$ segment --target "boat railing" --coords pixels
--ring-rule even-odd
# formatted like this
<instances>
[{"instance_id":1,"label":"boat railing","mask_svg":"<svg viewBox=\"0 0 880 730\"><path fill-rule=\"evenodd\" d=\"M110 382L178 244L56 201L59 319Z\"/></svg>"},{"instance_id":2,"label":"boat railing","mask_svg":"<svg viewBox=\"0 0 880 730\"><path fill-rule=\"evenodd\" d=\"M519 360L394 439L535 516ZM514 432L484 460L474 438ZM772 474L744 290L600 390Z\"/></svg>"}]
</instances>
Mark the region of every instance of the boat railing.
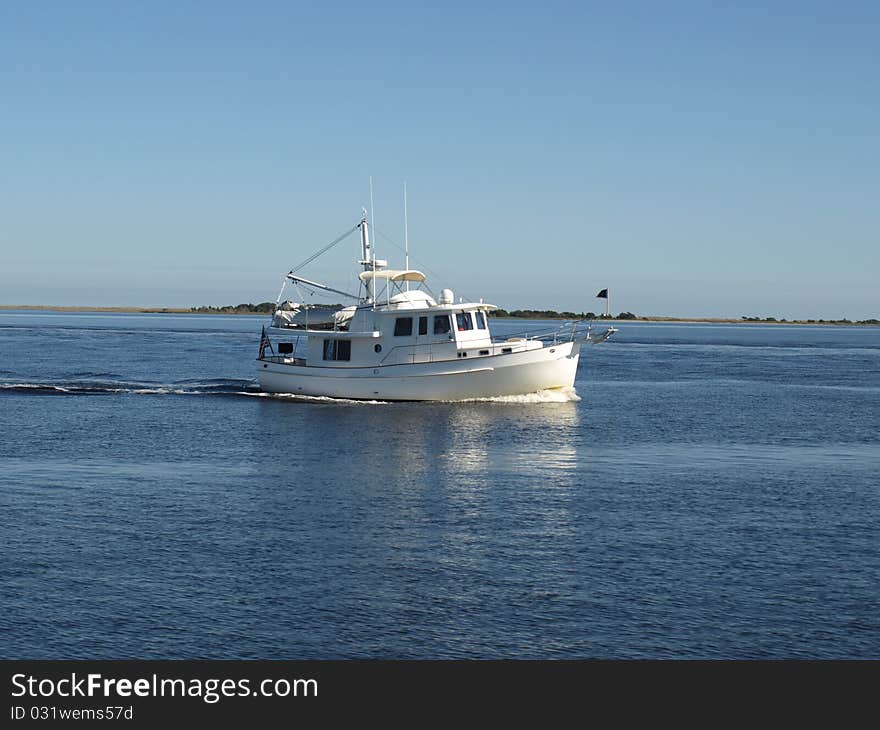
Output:
<instances>
[{"instance_id":1,"label":"boat railing","mask_svg":"<svg viewBox=\"0 0 880 730\"><path fill-rule=\"evenodd\" d=\"M520 332L507 334L505 338L510 339L536 340L548 344L556 344L585 338L590 329L590 320L570 320L557 325L547 328L525 330Z\"/></svg>"},{"instance_id":2,"label":"boat railing","mask_svg":"<svg viewBox=\"0 0 880 730\"><path fill-rule=\"evenodd\" d=\"M264 354L260 359L264 361L285 364L305 364L306 359L304 351L307 341L307 337L305 333L291 333L286 336L290 336L292 342L282 342L276 341L272 347L272 354L268 355ZM290 345L289 351L285 352L281 352L281 345Z\"/></svg>"},{"instance_id":3,"label":"boat railing","mask_svg":"<svg viewBox=\"0 0 880 730\"><path fill-rule=\"evenodd\" d=\"M265 355L258 359L264 362L270 362L278 364L297 365L306 365L306 358L296 356L292 355Z\"/></svg>"}]
</instances>

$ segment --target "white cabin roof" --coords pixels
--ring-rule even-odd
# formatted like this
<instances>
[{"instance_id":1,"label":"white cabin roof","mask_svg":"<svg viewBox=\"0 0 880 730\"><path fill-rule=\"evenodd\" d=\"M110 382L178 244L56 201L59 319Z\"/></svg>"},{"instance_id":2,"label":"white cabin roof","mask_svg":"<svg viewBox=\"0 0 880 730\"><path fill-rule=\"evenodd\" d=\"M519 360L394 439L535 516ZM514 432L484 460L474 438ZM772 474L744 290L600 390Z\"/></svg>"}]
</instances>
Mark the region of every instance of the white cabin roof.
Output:
<instances>
[{"instance_id":1,"label":"white cabin roof","mask_svg":"<svg viewBox=\"0 0 880 730\"><path fill-rule=\"evenodd\" d=\"M384 280L396 282L424 282L426 278L425 274L416 270L406 270L385 269L373 271L371 270L364 271L359 274L360 281L367 282L373 280Z\"/></svg>"},{"instance_id":2,"label":"white cabin roof","mask_svg":"<svg viewBox=\"0 0 880 730\"><path fill-rule=\"evenodd\" d=\"M436 307L436 301L426 291L419 290L401 292L391 297L388 303L392 307L396 309Z\"/></svg>"}]
</instances>

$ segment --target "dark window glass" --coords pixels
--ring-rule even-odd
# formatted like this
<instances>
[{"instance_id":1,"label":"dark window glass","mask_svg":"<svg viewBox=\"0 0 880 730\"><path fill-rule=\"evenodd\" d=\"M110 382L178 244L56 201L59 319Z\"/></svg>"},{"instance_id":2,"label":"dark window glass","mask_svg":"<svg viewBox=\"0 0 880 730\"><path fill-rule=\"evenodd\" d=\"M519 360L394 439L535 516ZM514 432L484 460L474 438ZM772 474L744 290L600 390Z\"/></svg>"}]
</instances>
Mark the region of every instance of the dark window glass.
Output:
<instances>
[{"instance_id":1,"label":"dark window glass","mask_svg":"<svg viewBox=\"0 0 880 730\"><path fill-rule=\"evenodd\" d=\"M323 345L323 360L341 361L339 360L349 361L351 354L351 340L343 340L325 339Z\"/></svg>"},{"instance_id":2,"label":"dark window glass","mask_svg":"<svg viewBox=\"0 0 880 730\"><path fill-rule=\"evenodd\" d=\"M412 335L412 317L407 317L405 318L397 318L395 323L394 336L408 336Z\"/></svg>"},{"instance_id":3,"label":"dark window glass","mask_svg":"<svg viewBox=\"0 0 880 730\"><path fill-rule=\"evenodd\" d=\"M434 316L433 331L435 335L446 334L450 333L450 320L448 315Z\"/></svg>"},{"instance_id":4,"label":"dark window glass","mask_svg":"<svg viewBox=\"0 0 880 730\"><path fill-rule=\"evenodd\" d=\"M488 329L485 313L481 311L475 313L476 323L477 329Z\"/></svg>"},{"instance_id":5,"label":"dark window glass","mask_svg":"<svg viewBox=\"0 0 880 730\"><path fill-rule=\"evenodd\" d=\"M427 316L419 317L418 326L418 335L427 335L427 320L428 320Z\"/></svg>"},{"instance_id":6,"label":"dark window glass","mask_svg":"<svg viewBox=\"0 0 880 730\"><path fill-rule=\"evenodd\" d=\"M471 317L469 312L462 313L457 313L456 315L457 325L458 331L464 331L473 329L473 325Z\"/></svg>"}]
</instances>

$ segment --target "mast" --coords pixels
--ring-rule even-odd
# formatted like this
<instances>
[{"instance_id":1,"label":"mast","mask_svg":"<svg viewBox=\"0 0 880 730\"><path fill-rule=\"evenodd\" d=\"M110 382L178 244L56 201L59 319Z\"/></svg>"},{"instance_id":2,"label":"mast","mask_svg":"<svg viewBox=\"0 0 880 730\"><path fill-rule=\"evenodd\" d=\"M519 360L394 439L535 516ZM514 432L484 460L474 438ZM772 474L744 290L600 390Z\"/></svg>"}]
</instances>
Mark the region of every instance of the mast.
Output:
<instances>
[{"instance_id":1,"label":"mast","mask_svg":"<svg viewBox=\"0 0 880 730\"><path fill-rule=\"evenodd\" d=\"M359 263L364 266L364 270L370 269L372 265L372 256L370 239L369 234L369 227L366 209L362 207L362 218L360 224L361 232L362 254L362 259Z\"/></svg>"},{"instance_id":2,"label":"mast","mask_svg":"<svg viewBox=\"0 0 880 730\"><path fill-rule=\"evenodd\" d=\"M363 266L364 272L374 268L374 264L372 250L369 233L369 226L367 218L367 212L365 208L362 208L362 218L360 223L362 250L362 259L358 262ZM366 303L371 303L373 300L369 284L365 284L366 296ZM376 286L373 282L373 288Z\"/></svg>"}]
</instances>

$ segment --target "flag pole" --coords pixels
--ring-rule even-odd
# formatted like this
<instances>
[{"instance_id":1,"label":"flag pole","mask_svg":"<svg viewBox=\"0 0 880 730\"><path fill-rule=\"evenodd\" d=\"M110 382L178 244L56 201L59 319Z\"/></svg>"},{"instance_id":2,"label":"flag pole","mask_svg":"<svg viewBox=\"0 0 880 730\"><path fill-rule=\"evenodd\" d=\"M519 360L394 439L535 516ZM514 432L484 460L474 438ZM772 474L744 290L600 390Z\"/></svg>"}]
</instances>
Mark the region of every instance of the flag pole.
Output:
<instances>
[{"instance_id":1,"label":"flag pole","mask_svg":"<svg viewBox=\"0 0 880 730\"><path fill-rule=\"evenodd\" d=\"M606 319L609 317L610 309L609 295L609 291L606 287L605 289L600 290L596 297L599 298L604 298L606 301L606 310L604 315Z\"/></svg>"}]
</instances>

